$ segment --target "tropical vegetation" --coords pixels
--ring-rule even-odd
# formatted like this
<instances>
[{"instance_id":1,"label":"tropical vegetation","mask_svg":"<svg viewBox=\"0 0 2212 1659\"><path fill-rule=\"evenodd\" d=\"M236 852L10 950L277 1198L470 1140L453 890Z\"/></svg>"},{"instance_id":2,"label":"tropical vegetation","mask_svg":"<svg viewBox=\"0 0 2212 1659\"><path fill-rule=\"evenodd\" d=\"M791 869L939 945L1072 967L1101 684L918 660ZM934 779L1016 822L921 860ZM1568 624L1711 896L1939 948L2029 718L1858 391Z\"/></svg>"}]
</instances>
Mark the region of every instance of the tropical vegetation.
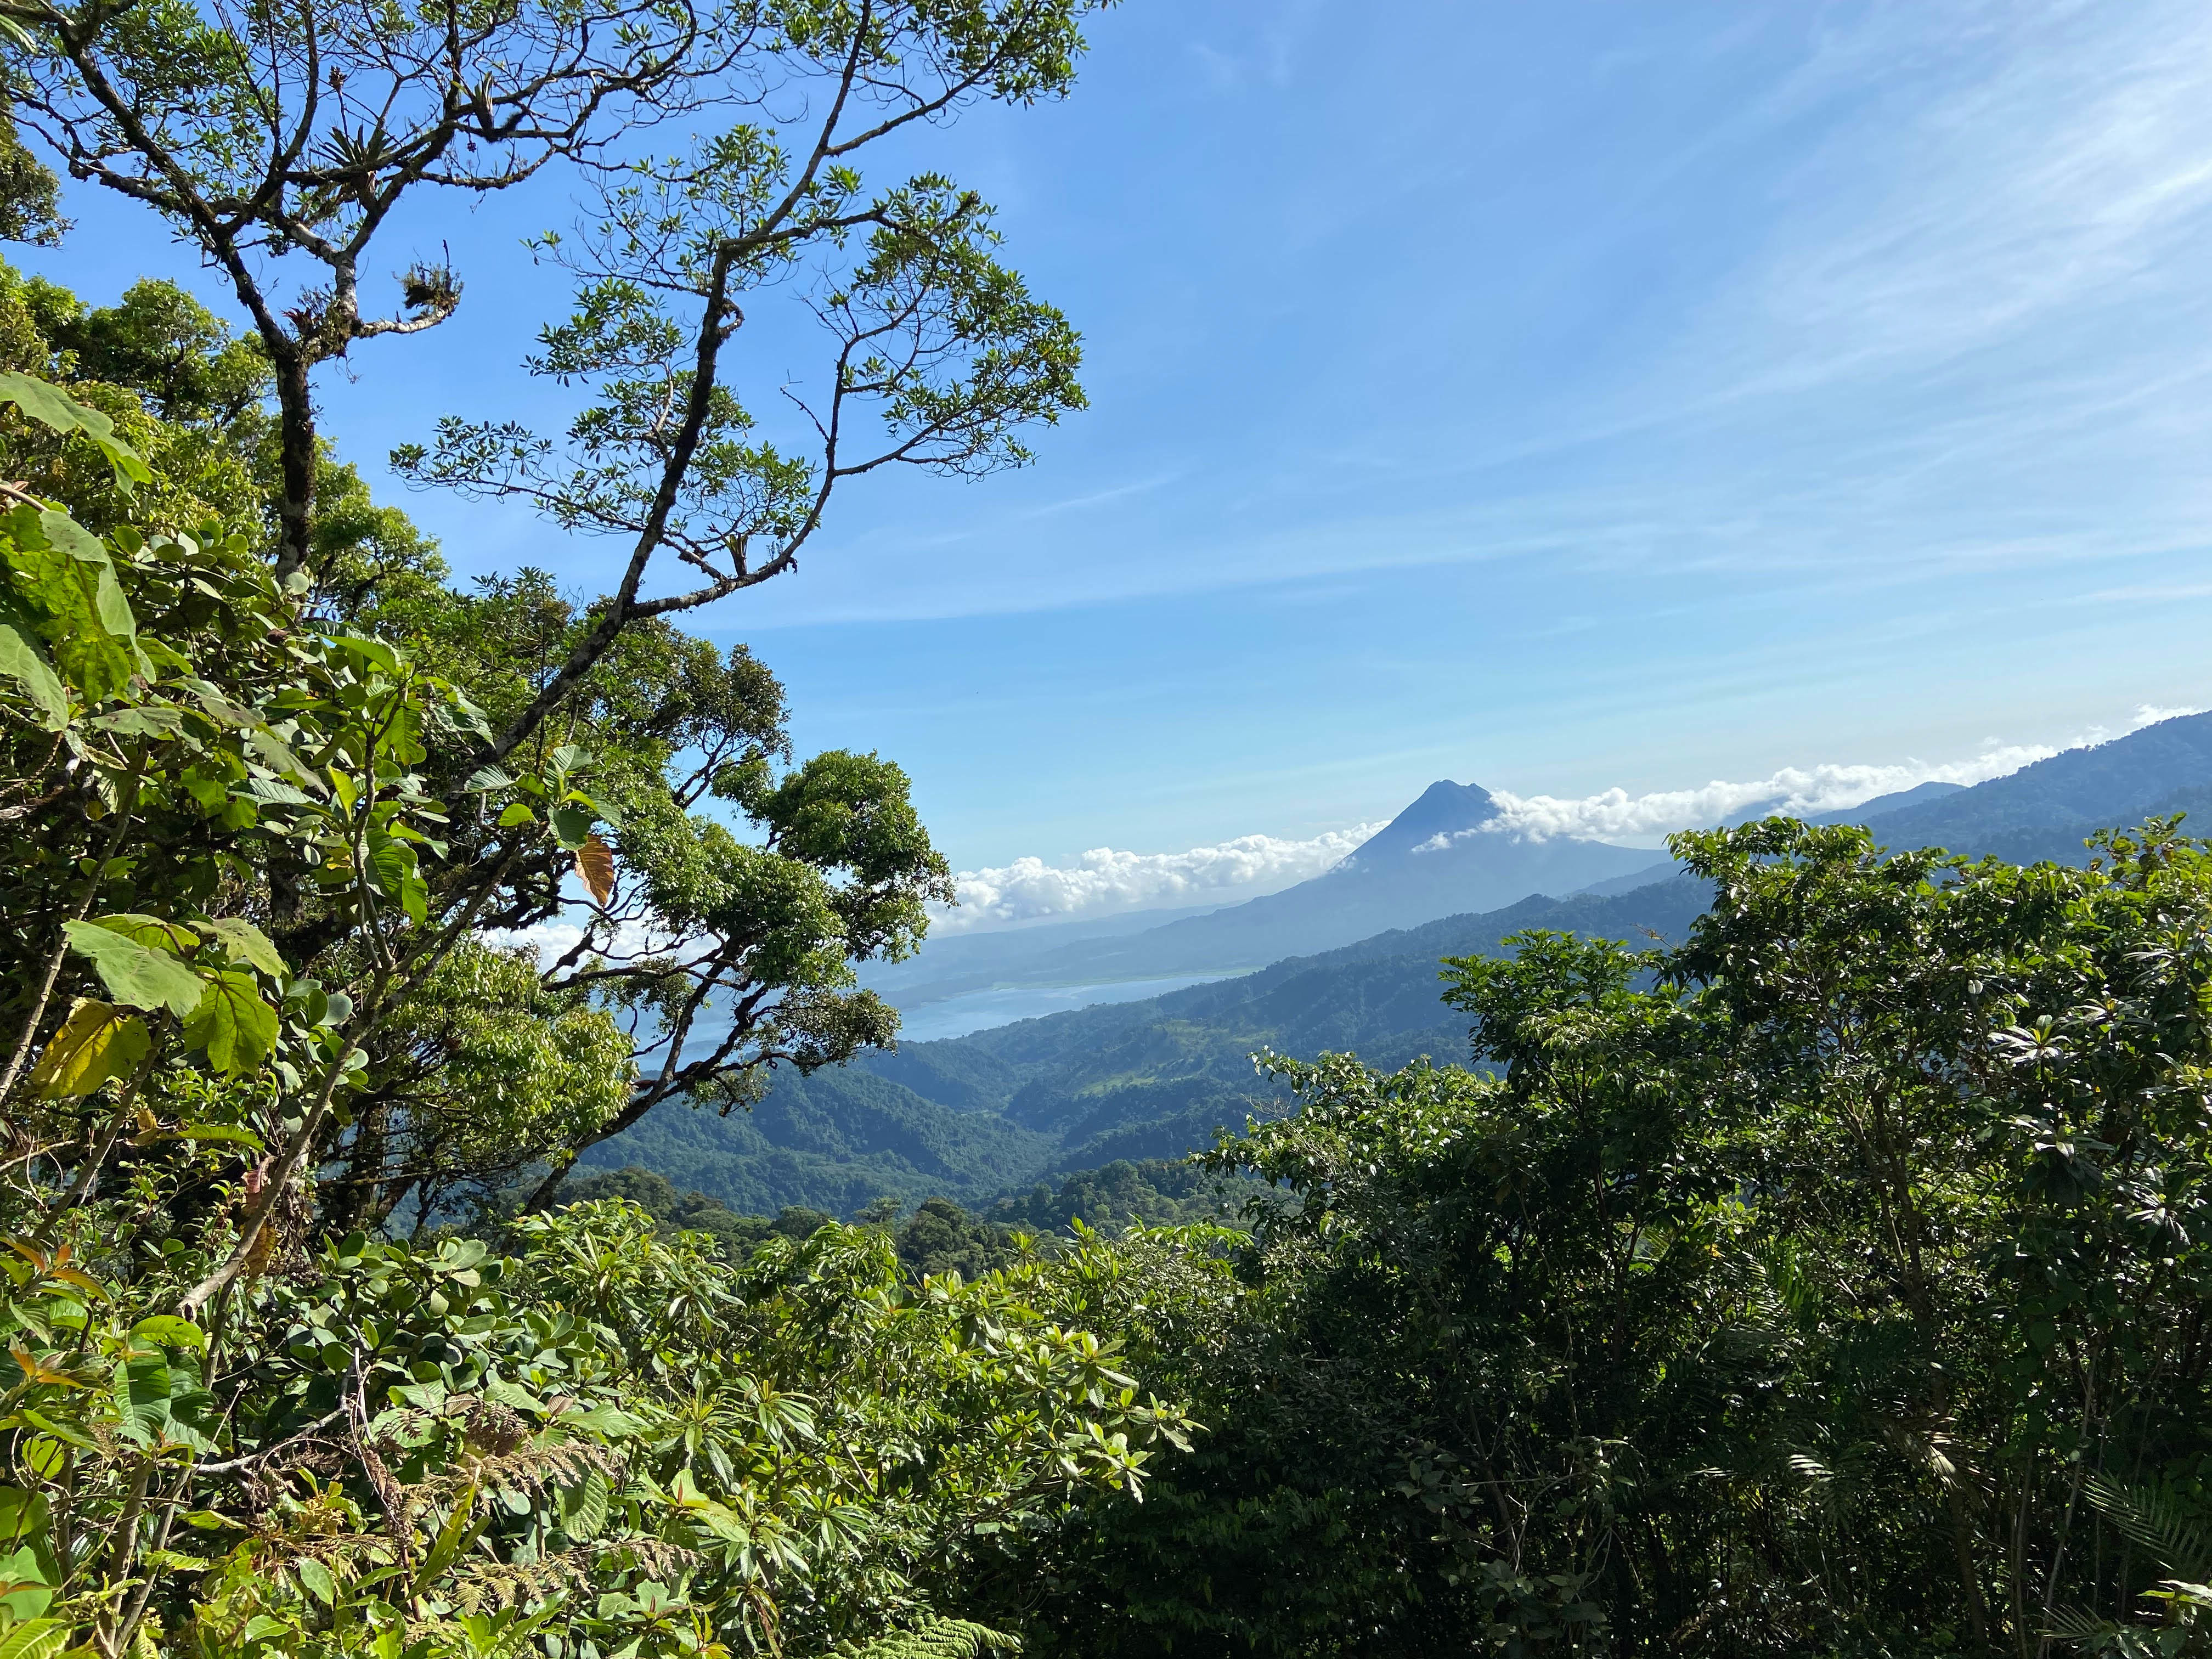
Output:
<instances>
[{"instance_id":1,"label":"tropical vegetation","mask_svg":"<svg viewBox=\"0 0 2212 1659\"><path fill-rule=\"evenodd\" d=\"M0 2L12 46L0 231L49 240L64 199L37 151L163 216L227 283L246 331L153 280L106 306L0 270L0 1659L373 1654L388 1659L920 1655L2190 1654L2212 1644L2212 853L2157 819L2075 868L1882 850L1863 830L1776 820L1677 841L1697 897L1677 943L1534 930L1444 969L1468 1064L1261 1058L1263 1110L1192 1168L1127 1154L970 1210L941 1198L753 1216L588 1154L653 1115L746 1111L773 1074L827 1076L896 1034L854 965L910 951L948 882L896 764L873 753L794 754L782 690L765 663L684 633L682 617L793 569L840 490L897 465L969 477L1024 459L1024 432L1081 406L1074 331L1002 264L985 203L932 171L871 185L861 167L971 101L1058 96L1080 54L1083 0L727 0L720 8L514 5L477 12ZM557 433L456 416L394 457L403 477L530 506L617 549L604 592L580 599L535 569L457 585L438 550L319 430L313 374L362 342L431 331L462 305L461 273L418 260L380 313L364 287L401 201L503 190L565 169L586 192L586 225L540 245L578 283L532 365L581 403ZM819 395L784 419L730 344L780 304L821 331ZM1206 1036L1183 1072L1217 1079L1223 1043Z\"/></svg>"}]
</instances>

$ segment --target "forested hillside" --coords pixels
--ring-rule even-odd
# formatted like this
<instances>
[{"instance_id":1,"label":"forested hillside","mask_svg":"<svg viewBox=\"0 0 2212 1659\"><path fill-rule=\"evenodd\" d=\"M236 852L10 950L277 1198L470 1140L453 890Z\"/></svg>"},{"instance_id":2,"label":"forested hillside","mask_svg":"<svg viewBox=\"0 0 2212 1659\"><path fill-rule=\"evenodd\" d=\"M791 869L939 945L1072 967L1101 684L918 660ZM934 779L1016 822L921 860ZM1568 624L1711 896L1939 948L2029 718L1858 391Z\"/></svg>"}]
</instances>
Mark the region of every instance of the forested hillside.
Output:
<instances>
[{"instance_id":1,"label":"forested hillside","mask_svg":"<svg viewBox=\"0 0 2212 1659\"><path fill-rule=\"evenodd\" d=\"M2202 1656L2212 1629L2212 848L2154 823L2069 864L1973 863L1908 848L1913 829L2045 839L2202 789L2212 726L2183 720L1977 792L1901 806L1881 833L1778 819L1674 838L1683 875L1622 895L1521 898L1166 995L894 1050L895 1016L859 972L910 953L954 885L899 763L873 749L801 750L782 682L700 614L809 562L848 494L899 470L973 480L1028 461L1036 430L1084 407L1078 332L1012 268L988 203L939 171L946 121L988 103L993 127L1072 88L1091 0L778 0L773 4L218 9L9 3L0 235L62 235L59 167L198 256L232 316L172 282L133 281L105 305L3 264L0 274L0 1659L1698 1659ZM543 433L492 412L424 415L396 477L519 509L608 551L587 592L527 567L468 580L331 442L320 400L340 374L388 374L463 306L464 274L398 240L496 191L560 184L582 222L532 252L575 283L529 362L575 412ZM1443 857L1481 803L1448 791L1376 854Z\"/></svg>"},{"instance_id":2,"label":"forested hillside","mask_svg":"<svg viewBox=\"0 0 2212 1659\"><path fill-rule=\"evenodd\" d=\"M1173 1158L1210 1146L1215 1131L1281 1109L1282 1093L1253 1075L1249 1056L1261 1048L1303 1060L1343 1050L1388 1066L1455 1051L1462 1030L1439 1000L1438 957L1494 951L1516 929L1546 927L1616 940L1680 936L1705 896L1690 878L1680 876L1613 892L1629 876L1563 901L1534 896L1500 911L1447 918L1145 1001L1095 1006L943 1042L912 1043L804 1078L779 1077L749 1120L705 1121L673 1104L586 1156L592 1167L647 1164L740 1209L768 1213L792 1203L848 1212L882 1194L912 1201L936 1194L976 1204L1007 1188L1125 1158ZM2081 865L2093 855L2086 840L2101 827L2163 814L2212 819L2212 714L2173 718L2107 744L2065 752L1972 788L1932 785L1826 815L1833 822L1866 822L1891 847L1942 846L1968 855ZM1400 853L1418 839L1410 830L1390 845Z\"/></svg>"},{"instance_id":3,"label":"forested hillside","mask_svg":"<svg viewBox=\"0 0 2212 1659\"><path fill-rule=\"evenodd\" d=\"M1005 1191L1123 1159L1171 1158L1212 1146L1215 1132L1282 1110L1283 1093L1254 1073L1250 1055L1261 1048L1303 1059L1348 1049L1384 1065L1461 1051L1466 1023L1442 1003L1439 958L1498 951L1516 930L1547 927L1606 939L1680 938L1705 902L1698 884L1685 877L1619 898L1530 899L1488 915L1453 917L1142 1002L1100 1006L936 1042L908 1043L803 1078L780 1077L750 1114L719 1118L674 1103L585 1155L586 1168L651 1167L739 1211L769 1214L791 1204L846 1213L884 1194L911 1202L937 1194L976 1205Z\"/></svg>"}]
</instances>

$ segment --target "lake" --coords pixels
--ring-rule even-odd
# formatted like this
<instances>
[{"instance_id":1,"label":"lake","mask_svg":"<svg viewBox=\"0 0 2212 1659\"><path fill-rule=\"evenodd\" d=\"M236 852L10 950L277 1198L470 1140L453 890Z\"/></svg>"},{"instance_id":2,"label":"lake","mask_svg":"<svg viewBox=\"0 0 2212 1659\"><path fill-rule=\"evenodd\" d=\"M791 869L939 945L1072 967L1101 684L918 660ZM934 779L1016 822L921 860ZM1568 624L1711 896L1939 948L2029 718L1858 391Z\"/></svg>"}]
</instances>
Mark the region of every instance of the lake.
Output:
<instances>
[{"instance_id":1,"label":"lake","mask_svg":"<svg viewBox=\"0 0 2212 1659\"><path fill-rule=\"evenodd\" d=\"M1076 986L1003 988L975 991L902 1010L901 1040L920 1042L951 1038L1026 1019L1091 1006L1145 1000L1188 986L1237 975L1210 974Z\"/></svg>"}]
</instances>

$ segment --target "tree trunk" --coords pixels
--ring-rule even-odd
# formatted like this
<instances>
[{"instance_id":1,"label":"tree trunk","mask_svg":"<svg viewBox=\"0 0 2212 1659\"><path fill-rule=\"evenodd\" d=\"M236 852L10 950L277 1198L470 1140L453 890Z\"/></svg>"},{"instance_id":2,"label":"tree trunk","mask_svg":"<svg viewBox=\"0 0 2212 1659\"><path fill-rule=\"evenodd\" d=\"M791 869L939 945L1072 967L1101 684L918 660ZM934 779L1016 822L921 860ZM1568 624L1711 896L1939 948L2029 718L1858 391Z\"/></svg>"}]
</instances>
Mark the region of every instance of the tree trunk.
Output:
<instances>
[{"instance_id":1,"label":"tree trunk","mask_svg":"<svg viewBox=\"0 0 2212 1659\"><path fill-rule=\"evenodd\" d=\"M316 438L314 414L309 385L309 363L305 353L294 346L276 355L276 376L280 410L282 492L279 507L279 534L274 572L280 581L307 565L315 487Z\"/></svg>"}]
</instances>

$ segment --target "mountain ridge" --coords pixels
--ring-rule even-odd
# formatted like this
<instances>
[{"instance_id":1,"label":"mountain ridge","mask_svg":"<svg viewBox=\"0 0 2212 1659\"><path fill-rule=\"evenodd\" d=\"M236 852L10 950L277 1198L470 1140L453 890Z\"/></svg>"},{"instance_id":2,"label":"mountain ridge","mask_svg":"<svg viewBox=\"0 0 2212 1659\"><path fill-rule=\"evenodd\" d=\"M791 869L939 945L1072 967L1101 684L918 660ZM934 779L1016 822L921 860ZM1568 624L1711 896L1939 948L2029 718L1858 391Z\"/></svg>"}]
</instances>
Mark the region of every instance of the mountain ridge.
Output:
<instances>
[{"instance_id":1,"label":"mountain ridge","mask_svg":"<svg viewBox=\"0 0 2212 1659\"><path fill-rule=\"evenodd\" d=\"M1528 839L1492 830L1501 812L1490 793L1478 787L1440 779L1347 856L1322 873L1275 893L1163 921L1145 929L1074 939L1040 951L1017 944L997 951L970 951L977 963L931 977L921 965L895 979L878 975L869 981L875 988L902 988L908 1006L985 988L1144 980L1248 970L1289 956L1307 954L1444 915L1480 913L1533 892L1570 893L1592 881L1626 873L1652 862L1654 852L1579 838Z\"/></svg>"},{"instance_id":2,"label":"mountain ridge","mask_svg":"<svg viewBox=\"0 0 2212 1659\"><path fill-rule=\"evenodd\" d=\"M593 1168L641 1164L740 1210L769 1214L791 1203L848 1213L880 1194L977 1202L1120 1158L1172 1158L1210 1143L1213 1129L1281 1109L1281 1101L1252 1073L1248 1055L1261 1046L1300 1057L1348 1048L1378 1066L1463 1052L1465 1024L1438 1000L1440 957L1498 952L1512 933L1537 926L1613 939L1680 939L1710 898L1701 884L1659 864L1658 878L1620 894L1528 895L1496 908L1431 920L1275 961L1255 971L1127 1003L1101 1004L871 1055L802 1079L781 1073L753 1115L723 1121L672 1102L586 1156ZM1866 821L1891 848L1936 842L1964 854L2084 862L2090 832L2176 810L2212 817L2212 714L2181 717L2093 750L2070 750L1972 789L1917 788L1825 817ZM1453 785L1437 823L1408 822L1395 846L1468 826L1473 787Z\"/></svg>"}]
</instances>

